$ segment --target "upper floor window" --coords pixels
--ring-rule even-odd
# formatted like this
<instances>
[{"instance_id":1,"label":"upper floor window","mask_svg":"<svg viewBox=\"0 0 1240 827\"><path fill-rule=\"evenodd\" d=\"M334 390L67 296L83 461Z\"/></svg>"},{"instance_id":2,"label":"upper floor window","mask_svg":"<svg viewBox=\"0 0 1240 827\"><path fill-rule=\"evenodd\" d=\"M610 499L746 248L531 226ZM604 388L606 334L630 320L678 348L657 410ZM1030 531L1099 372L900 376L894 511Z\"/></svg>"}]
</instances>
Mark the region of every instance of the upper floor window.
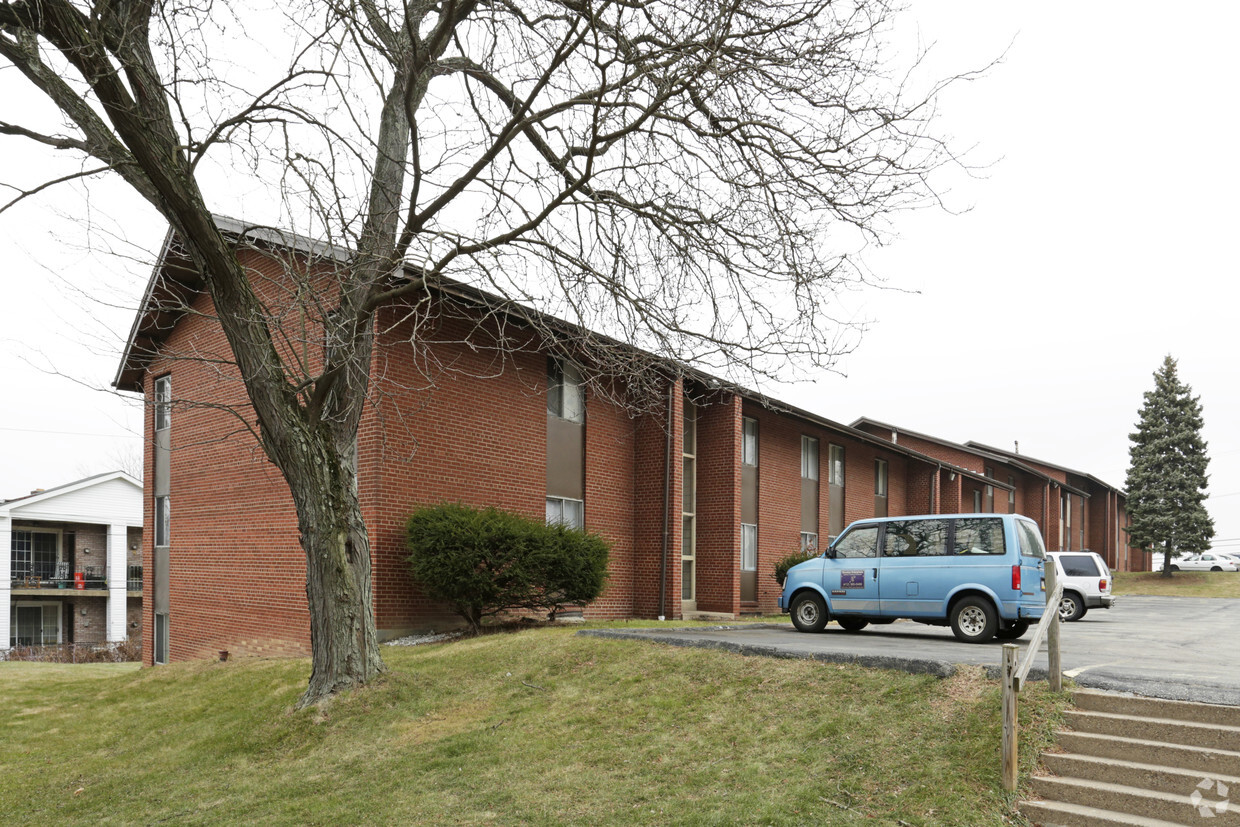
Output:
<instances>
[{"instance_id":1,"label":"upper floor window","mask_svg":"<svg viewBox=\"0 0 1240 827\"><path fill-rule=\"evenodd\" d=\"M549 414L575 422L584 422L585 407L583 381L580 369L569 361L551 357L548 361L548 387L547 408Z\"/></svg>"},{"instance_id":2,"label":"upper floor window","mask_svg":"<svg viewBox=\"0 0 1240 827\"><path fill-rule=\"evenodd\" d=\"M833 445L829 445L829 484L835 486L843 486L845 481L845 454L843 446Z\"/></svg>"},{"instance_id":3,"label":"upper floor window","mask_svg":"<svg viewBox=\"0 0 1240 827\"><path fill-rule=\"evenodd\" d=\"M758 424L756 420L748 418L743 418L742 423L743 428L742 443L742 464L753 466L758 465Z\"/></svg>"},{"instance_id":4,"label":"upper floor window","mask_svg":"<svg viewBox=\"0 0 1240 827\"><path fill-rule=\"evenodd\" d=\"M170 425L171 401L171 377L167 375L155 379L155 431L168 429Z\"/></svg>"},{"instance_id":5,"label":"upper floor window","mask_svg":"<svg viewBox=\"0 0 1240 827\"><path fill-rule=\"evenodd\" d=\"M802 435L801 440L801 475L802 479L819 480L819 441L815 438Z\"/></svg>"},{"instance_id":6,"label":"upper floor window","mask_svg":"<svg viewBox=\"0 0 1240 827\"><path fill-rule=\"evenodd\" d=\"M165 547L169 545L170 539L170 501L168 496L156 496L155 500L154 517L154 546L159 547Z\"/></svg>"},{"instance_id":7,"label":"upper floor window","mask_svg":"<svg viewBox=\"0 0 1240 827\"><path fill-rule=\"evenodd\" d=\"M876 458L875 463L875 494L879 497L886 497L888 490L888 461Z\"/></svg>"}]
</instances>

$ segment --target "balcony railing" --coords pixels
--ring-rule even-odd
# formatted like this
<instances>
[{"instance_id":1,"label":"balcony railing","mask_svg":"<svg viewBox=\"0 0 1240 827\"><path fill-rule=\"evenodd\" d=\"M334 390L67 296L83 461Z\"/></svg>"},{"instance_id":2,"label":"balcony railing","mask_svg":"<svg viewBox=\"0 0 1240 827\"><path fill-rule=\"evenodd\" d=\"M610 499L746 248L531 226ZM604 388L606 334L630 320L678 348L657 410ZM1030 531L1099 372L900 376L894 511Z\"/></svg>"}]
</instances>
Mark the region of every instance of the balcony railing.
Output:
<instances>
[{"instance_id":1,"label":"balcony railing","mask_svg":"<svg viewBox=\"0 0 1240 827\"><path fill-rule=\"evenodd\" d=\"M143 591L143 565L129 565L127 568L127 591Z\"/></svg>"},{"instance_id":2,"label":"balcony railing","mask_svg":"<svg viewBox=\"0 0 1240 827\"><path fill-rule=\"evenodd\" d=\"M106 590L108 586L106 565L85 565L78 567L77 571L71 571L67 563L32 563L25 561L13 561L11 572L11 589L67 589ZM128 566L128 590L141 590L141 566Z\"/></svg>"}]
</instances>

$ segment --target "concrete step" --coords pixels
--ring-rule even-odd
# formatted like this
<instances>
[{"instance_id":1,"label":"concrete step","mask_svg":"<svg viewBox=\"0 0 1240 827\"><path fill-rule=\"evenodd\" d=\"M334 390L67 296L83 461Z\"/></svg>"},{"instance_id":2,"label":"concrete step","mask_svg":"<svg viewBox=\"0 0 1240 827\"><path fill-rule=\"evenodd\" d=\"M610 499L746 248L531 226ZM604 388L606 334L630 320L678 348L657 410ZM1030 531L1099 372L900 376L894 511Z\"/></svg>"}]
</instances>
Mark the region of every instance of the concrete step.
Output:
<instances>
[{"instance_id":1,"label":"concrete step","mask_svg":"<svg viewBox=\"0 0 1240 827\"><path fill-rule=\"evenodd\" d=\"M1161 699L1083 689L1074 691L1073 698L1076 708L1080 710L1172 720L1177 720L1234 727L1240 727L1240 707Z\"/></svg>"},{"instance_id":2,"label":"concrete step","mask_svg":"<svg viewBox=\"0 0 1240 827\"><path fill-rule=\"evenodd\" d=\"M1130 738L1088 732L1058 731L1055 736L1056 744L1069 752L1080 755L1125 760L1138 760L1145 763L1191 771L1216 776L1240 776L1240 752L1231 750L1220 750L1163 743L1144 739Z\"/></svg>"},{"instance_id":3,"label":"concrete step","mask_svg":"<svg viewBox=\"0 0 1240 827\"><path fill-rule=\"evenodd\" d=\"M1197 771L1128 760L1069 754L1043 753L1042 760L1045 767L1058 776L1126 785L1156 792L1166 792L1190 795L1203 781L1222 782L1226 789L1236 787L1238 807L1240 804L1240 777L1208 774Z\"/></svg>"},{"instance_id":4,"label":"concrete step","mask_svg":"<svg viewBox=\"0 0 1240 827\"><path fill-rule=\"evenodd\" d=\"M1114 813L1181 824L1209 823L1215 827L1240 827L1240 807L1232 808L1230 804L1220 813L1216 807L1220 799L1215 787L1195 798L1190 794L1157 792L1121 784L1060 777L1036 776L1031 779L1033 788L1038 795L1051 801L1080 805Z\"/></svg>"},{"instance_id":5,"label":"concrete step","mask_svg":"<svg viewBox=\"0 0 1240 827\"><path fill-rule=\"evenodd\" d=\"M1109 811L1090 806L1054 801L1021 801L1018 806L1020 811L1031 821L1044 827L1183 827L1182 822L1175 822Z\"/></svg>"},{"instance_id":6,"label":"concrete step","mask_svg":"<svg viewBox=\"0 0 1240 827\"><path fill-rule=\"evenodd\" d=\"M1234 749L1240 742L1240 727L1166 719L1155 719L1138 716L1076 710L1065 712L1065 721L1076 730L1174 744L1201 747L1220 750Z\"/></svg>"}]
</instances>

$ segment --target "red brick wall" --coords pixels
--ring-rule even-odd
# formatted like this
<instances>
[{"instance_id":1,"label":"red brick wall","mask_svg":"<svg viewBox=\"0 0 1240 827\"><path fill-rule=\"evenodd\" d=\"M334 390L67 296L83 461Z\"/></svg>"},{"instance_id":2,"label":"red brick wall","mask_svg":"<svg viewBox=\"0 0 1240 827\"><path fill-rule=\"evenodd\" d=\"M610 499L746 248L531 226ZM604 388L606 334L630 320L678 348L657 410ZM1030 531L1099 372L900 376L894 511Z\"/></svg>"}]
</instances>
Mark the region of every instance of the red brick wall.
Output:
<instances>
[{"instance_id":1,"label":"red brick wall","mask_svg":"<svg viewBox=\"0 0 1240 827\"><path fill-rule=\"evenodd\" d=\"M154 399L154 378L170 373L174 403L171 419L169 653L172 660L213 657L223 648L237 655L302 655L308 650L309 630L305 591L305 567L294 508L283 477L267 460L248 428L255 423L235 367L228 363L228 349L221 329L209 319L214 307L201 295L170 335L146 375L146 399ZM152 595L154 458L149 439L145 467L143 552L144 596ZM144 600L142 631L144 662L151 664L153 653L153 599ZM153 434L153 407L147 405L145 434Z\"/></svg>"}]
</instances>

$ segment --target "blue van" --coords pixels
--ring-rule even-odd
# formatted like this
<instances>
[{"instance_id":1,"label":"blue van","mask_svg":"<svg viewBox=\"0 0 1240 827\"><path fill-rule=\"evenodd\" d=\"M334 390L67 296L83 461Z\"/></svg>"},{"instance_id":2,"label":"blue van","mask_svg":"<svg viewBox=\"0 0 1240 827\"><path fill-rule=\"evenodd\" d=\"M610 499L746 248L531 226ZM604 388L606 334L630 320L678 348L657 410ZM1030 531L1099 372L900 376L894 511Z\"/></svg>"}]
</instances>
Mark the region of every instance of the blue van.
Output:
<instances>
[{"instance_id":1,"label":"blue van","mask_svg":"<svg viewBox=\"0 0 1240 827\"><path fill-rule=\"evenodd\" d=\"M870 624L884 624L902 618L932 625L950 625L958 640L979 644L995 637L1007 640L1021 637L1045 609L1045 550L1036 524L1024 515L950 514L867 519L852 523L821 556L797 565L788 570L779 605L800 632L820 632L832 618L846 631L855 632Z\"/></svg>"}]
</instances>

